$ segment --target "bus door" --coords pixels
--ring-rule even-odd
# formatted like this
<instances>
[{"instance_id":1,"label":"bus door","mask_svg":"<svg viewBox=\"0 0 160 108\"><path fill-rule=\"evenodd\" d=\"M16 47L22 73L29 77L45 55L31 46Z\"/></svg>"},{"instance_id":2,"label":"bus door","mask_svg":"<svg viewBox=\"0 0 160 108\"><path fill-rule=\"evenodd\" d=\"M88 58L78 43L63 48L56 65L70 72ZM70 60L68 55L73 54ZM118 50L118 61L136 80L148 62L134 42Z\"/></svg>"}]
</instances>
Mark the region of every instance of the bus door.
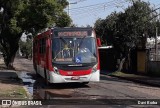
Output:
<instances>
[{"instance_id":1,"label":"bus door","mask_svg":"<svg viewBox=\"0 0 160 108\"><path fill-rule=\"evenodd\" d=\"M42 68L45 68L45 64L46 56L46 38L41 38L40 41L40 49L39 47L40 52L39 50L40 56L40 64Z\"/></svg>"},{"instance_id":2,"label":"bus door","mask_svg":"<svg viewBox=\"0 0 160 108\"><path fill-rule=\"evenodd\" d=\"M51 63L52 59L51 58L51 41L49 37L49 34L46 39L46 50L45 55L46 55L45 59L46 63L46 68L49 69L50 69L51 65L52 67Z\"/></svg>"}]
</instances>

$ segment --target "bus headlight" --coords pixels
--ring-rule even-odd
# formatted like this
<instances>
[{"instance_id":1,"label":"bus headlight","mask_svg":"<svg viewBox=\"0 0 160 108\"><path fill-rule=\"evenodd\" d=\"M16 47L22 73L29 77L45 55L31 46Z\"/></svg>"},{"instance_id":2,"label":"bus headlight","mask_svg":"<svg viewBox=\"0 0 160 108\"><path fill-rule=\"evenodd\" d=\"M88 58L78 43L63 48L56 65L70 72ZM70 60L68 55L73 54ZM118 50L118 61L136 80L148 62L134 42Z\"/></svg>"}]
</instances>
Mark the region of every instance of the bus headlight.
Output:
<instances>
[{"instance_id":1,"label":"bus headlight","mask_svg":"<svg viewBox=\"0 0 160 108\"><path fill-rule=\"evenodd\" d=\"M54 72L54 73L59 74L58 68L56 67L53 68Z\"/></svg>"},{"instance_id":2,"label":"bus headlight","mask_svg":"<svg viewBox=\"0 0 160 108\"><path fill-rule=\"evenodd\" d=\"M96 72L97 70L97 65L98 64L94 65L92 69L92 73Z\"/></svg>"}]
</instances>

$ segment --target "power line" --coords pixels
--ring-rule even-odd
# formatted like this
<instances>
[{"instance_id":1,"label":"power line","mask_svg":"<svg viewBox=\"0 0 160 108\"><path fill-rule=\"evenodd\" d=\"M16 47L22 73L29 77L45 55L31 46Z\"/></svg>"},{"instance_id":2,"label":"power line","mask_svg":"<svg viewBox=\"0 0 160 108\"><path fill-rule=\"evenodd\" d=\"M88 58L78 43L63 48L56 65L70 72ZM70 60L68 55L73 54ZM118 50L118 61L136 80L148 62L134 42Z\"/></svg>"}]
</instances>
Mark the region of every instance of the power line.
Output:
<instances>
[{"instance_id":1,"label":"power line","mask_svg":"<svg viewBox=\"0 0 160 108\"><path fill-rule=\"evenodd\" d=\"M79 16L82 15L80 16L84 15L83 16L85 15L86 18L88 15L96 14L97 13L94 13L99 11L101 12L99 13L106 11L104 10L106 9L110 6L119 4L119 2L116 2L116 4L114 0L114 3L115 4L112 4L106 5L106 3L110 3L112 2L108 2L96 4L87 6L81 7L76 8L72 8L72 10L74 9L74 11L72 11L72 16L73 15L75 16ZM160 9L160 7L157 8L151 11L153 12L159 9ZM75 9L80 9L78 8L83 8L79 10L75 10ZM159 3L157 6L156 4L156 7L160 5ZM120 1L121 4L125 2L122 2ZM103 8L104 11L101 11ZM100 5L100 4L104 4L104 5ZM82 19L83 18L85 17L82 17Z\"/></svg>"},{"instance_id":2,"label":"power line","mask_svg":"<svg viewBox=\"0 0 160 108\"><path fill-rule=\"evenodd\" d=\"M69 2L68 7L68 16L69 14L70 9L69 8L70 4L76 4L80 2L87 1L85 0L79 0L75 2Z\"/></svg>"},{"instance_id":3,"label":"power line","mask_svg":"<svg viewBox=\"0 0 160 108\"><path fill-rule=\"evenodd\" d=\"M82 8L91 7L99 5L103 5L108 3L115 2L115 0L112 1L103 3L100 3L92 5L84 6L75 8L71 8L70 10L81 9Z\"/></svg>"},{"instance_id":4,"label":"power line","mask_svg":"<svg viewBox=\"0 0 160 108\"><path fill-rule=\"evenodd\" d=\"M86 1L88 0L80 0L77 2L81 2Z\"/></svg>"},{"instance_id":5,"label":"power line","mask_svg":"<svg viewBox=\"0 0 160 108\"><path fill-rule=\"evenodd\" d=\"M77 3L86 1L88 0L70 0L69 3L72 2L77 2Z\"/></svg>"},{"instance_id":6,"label":"power line","mask_svg":"<svg viewBox=\"0 0 160 108\"><path fill-rule=\"evenodd\" d=\"M104 7L100 7L95 9L91 9L85 10L83 12L83 10L80 12L71 13L72 15L77 16L90 12L96 12L97 11L103 12L107 9L103 9L109 6L102 6ZM102 10L103 10L104 11L102 11Z\"/></svg>"},{"instance_id":7,"label":"power line","mask_svg":"<svg viewBox=\"0 0 160 108\"><path fill-rule=\"evenodd\" d=\"M86 11L86 12L82 14L78 14L71 17L78 19L82 19L91 17L94 16L92 15L97 16L97 14L99 14L103 12L106 10L103 11L101 9L97 9L97 10L90 11ZM111 6L109 9L105 9L108 10L113 8L111 7L115 7L116 6Z\"/></svg>"},{"instance_id":8,"label":"power line","mask_svg":"<svg viewBox=\"0 0 160 108\"><path fill-rule=\"evenodd\" d=\"M89 7L85 8L83 8L79 10L71 11L72 16L73 15L77 15L75 16L79 15L84 14L89 11L89 12L94 11L101 10L99 11L105 10L103 11L108 10L106 9L112 6L117 6L117 4L122 3L126 3L124 2L115 2L114 0L114 3L110 4L99 5L97 6L87 8Z\"/></svg>"},{"instance_id":9,"label":"power line","mask_svg":"<svg viewBox=\"0 0 160 108\"><path fill-rule=\"evenodd\" d=\"M82 14L86 12L87 11L92 11L98 9L102 9L100 10L105 9L103 8L107 6L99 6L101 7L98 7L94 8L96 7L92 8L82 9L81 10L73 11L70 13L77 15L81 14L82 12Z\"/></svg>"},{"instance_id":10,"label":"power line","mask_svg":"<svg viewBox=\"0 0 160 108\"><path fill-rule=\"evenodd\" d=\"M116 1L113 2L109 4L110 3L103 3L100 5L90 6L86 6L80 9L80 8L75 9L77 10L74 9L74 11L72 8L71 12L77 12L85 10L92 9L100 7L104 8L110 5L116 5L118 4L118 2L114 2ZM122 3L121 1L120 3ZM124 3L124 2L123 1L123 3ZM116 4L116 3L117 3L117 4Z\"/></svg>"}]
</instances>

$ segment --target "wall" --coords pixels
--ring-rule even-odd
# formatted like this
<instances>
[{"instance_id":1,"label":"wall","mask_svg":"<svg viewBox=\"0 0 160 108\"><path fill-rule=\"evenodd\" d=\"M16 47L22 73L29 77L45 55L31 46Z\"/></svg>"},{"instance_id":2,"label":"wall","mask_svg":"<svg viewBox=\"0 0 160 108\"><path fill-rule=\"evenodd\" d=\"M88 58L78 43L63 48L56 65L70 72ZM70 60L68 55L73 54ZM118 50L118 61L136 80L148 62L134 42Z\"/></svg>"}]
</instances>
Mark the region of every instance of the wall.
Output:
<instances>
[{"instance_id":1,"label":"wall","mask_svg":"<svg viewBox=\"0 0 160 108\"><path fill-rule=\"evenodd\" d=\"M110 71L115 71L116 70L116 66L115 53L113 48L107 48L105 49L99 49L100 62L100 66L101 70Z\"/></svg>"},{"instance_id":2,"label":"wall","mask_svg":"<svg viewBox=\"0 0 160 108\"><path fill-rule=\"evenodd\" d=\"M160 61L149 61L148 64L148 74L155 76L155 75L160 76Z\"/></svg>"},{"instance_id":3,"label":"wall","mask_svg":"<svg viewBox=\"0 0 160 108\"><path fill-rule=\"evenodd\" d=\"M137 51L137 71L140 73L146 73L146 65L147 59L146 61L147 56L146 55L146 51L145 50L143 51Z\"/></svg>"}]
</instances>

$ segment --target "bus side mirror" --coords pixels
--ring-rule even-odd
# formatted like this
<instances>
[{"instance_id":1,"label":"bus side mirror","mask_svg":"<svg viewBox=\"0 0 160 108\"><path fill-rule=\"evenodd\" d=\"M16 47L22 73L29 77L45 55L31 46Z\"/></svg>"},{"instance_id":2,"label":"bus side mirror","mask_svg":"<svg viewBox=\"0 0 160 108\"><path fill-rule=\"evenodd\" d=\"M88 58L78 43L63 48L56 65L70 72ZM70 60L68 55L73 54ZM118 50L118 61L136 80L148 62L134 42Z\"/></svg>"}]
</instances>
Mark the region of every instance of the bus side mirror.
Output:
<instances>
[{"instance_id":1,"label":"bus side mirror","mask_svg":"<svg viewBox=\"0 0 160 108\"><path fill-rule=\"evenodd\" d=\"M101 47L101 42L100 38L97 38L97 43L98 47Z\"/></svg>"}]
</instances>

